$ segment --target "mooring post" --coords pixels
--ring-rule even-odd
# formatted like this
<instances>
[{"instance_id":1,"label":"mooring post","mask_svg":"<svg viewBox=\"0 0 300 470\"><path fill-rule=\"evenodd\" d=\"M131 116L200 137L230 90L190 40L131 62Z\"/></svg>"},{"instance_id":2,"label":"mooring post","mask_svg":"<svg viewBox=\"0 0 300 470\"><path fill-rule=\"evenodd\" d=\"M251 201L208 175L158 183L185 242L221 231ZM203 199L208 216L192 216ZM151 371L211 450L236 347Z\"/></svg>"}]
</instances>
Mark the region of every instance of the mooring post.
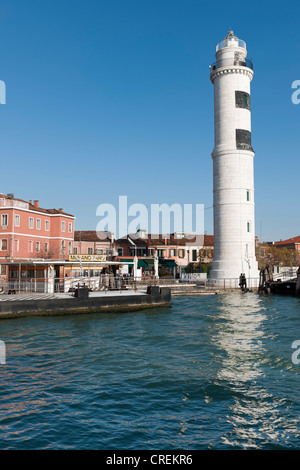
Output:
<instances>
[{"instance_id":1,"label":"mooring post","mask_svg":"<svg viewBox=\"0 0 300 470\"><path fill-rule=\"evenodd\" d=\"M296 288L296 296L299 297L300 297L300 268L298 268L297 273Z\"/></svg>"}]
</instances>

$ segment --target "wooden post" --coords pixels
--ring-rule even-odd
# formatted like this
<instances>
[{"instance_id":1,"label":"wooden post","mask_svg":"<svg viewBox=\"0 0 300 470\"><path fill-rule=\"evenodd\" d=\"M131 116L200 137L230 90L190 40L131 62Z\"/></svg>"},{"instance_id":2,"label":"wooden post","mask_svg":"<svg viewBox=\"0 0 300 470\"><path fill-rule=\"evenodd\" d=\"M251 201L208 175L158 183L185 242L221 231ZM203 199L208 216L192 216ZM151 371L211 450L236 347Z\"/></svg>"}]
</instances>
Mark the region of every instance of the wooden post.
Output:
<instances>
[{"instance_id":1,"label":"wooden post","mask_svg":"<svg viewBox=\"0 0 300 470\"><path fill-rule=\"evenodd\" d=\"M299 267L297 273L296 288L296 296L299 297L300 297L300 269Z\"/></svg>"}]
</instances>

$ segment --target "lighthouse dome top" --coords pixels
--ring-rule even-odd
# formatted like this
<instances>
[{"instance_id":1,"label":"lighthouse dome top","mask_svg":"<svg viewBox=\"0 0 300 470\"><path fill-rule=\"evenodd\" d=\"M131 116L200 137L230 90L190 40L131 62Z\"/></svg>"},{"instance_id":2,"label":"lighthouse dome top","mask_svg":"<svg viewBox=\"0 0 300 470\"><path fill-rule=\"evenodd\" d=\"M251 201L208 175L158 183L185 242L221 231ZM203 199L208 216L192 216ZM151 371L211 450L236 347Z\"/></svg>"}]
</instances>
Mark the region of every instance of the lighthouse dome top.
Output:
<instances>
[{"instance_id":1,"label":"lighthouse dome top","mask_svg":"<svg viewBox=\"0 0 300 470\"><path fill-rule=\"evenodd\" d=\"M221 49L228 47L238 47L246 49L246 43L242 40L238 38L235 36L233 31L231 30L230 29L228 33L226 36L223 41L220 42L216 47L216 52L217 52Z\"/></svg>"}]
</instances>

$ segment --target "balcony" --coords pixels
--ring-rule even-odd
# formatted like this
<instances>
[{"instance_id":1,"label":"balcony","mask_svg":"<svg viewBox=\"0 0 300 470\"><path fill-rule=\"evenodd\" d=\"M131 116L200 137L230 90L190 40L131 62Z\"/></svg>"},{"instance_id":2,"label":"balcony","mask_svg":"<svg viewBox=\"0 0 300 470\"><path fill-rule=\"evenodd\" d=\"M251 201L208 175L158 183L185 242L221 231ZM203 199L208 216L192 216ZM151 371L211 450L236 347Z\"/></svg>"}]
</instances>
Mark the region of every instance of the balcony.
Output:
<instances>
[{"instance_id":1,"label":"balcony","mask_svg":"<svg viewBox=\"0 0 300 470\"><path fill-rule=\"evenodd\" d=\"M253 64L251 60L247 59L243 61L234 59L229 58L231 59L223 59L219 61L217 61L210 66L211 72L224 67L239 66L250 68L252 71L253 69Z\"/></svg>"}]
</instances>

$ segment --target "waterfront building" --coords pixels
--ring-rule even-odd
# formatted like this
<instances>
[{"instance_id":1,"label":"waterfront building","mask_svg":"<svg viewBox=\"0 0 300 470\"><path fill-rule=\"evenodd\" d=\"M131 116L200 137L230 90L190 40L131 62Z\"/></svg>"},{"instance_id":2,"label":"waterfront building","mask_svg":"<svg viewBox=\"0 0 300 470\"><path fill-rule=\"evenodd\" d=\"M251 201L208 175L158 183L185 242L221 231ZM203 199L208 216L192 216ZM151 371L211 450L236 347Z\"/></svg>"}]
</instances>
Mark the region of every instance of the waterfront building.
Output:
<instances>
[{"instance_id":1,"label":"waterfront building","mask_svg":"<svg viewBox=\"0 0 300 470\"><path fill-rule=\"evenodd\" d=\"M289 248L287 249L298 251L300 254L300 236L296 236L289 239L277 241L278 242L274 242L273 246L277 247L278 248Z\"/></svg>"},{"instance_id":2,"label":"waterfront building","mask_svg":"<svg viewBox=\"0 0 300 470\"><path fill-rule=\"evenodd\" d=\"M63 260L73 251L74 225L75 217L71 214L64 212L62 208L58 209L45 209L39 206L39 200L27 201L15 197L11 194L5 195L0 193L0 263L1 275L5 278L10 277L9 269L12 275L16 265L29 261L36 262L43 260ZM39 272L44 270L42 267L36 268ZM26 276L30 274L26 270Z\"/></svg>"},{"instance_id":3,"label":"waterfront building","mask_svg":"<svg viewBox=\"0 0 300 470\"><path fill-rule=\"evenodd\" d=\"M115 241L115 247L118 254L117 259L124 262L128 261L129 267L132 268L135 255L138 259L138 267L141 268L141 275L154 275L154 258L158 259L160 273L174 277L180 276L182 270L191 263L199 263L201 255L204 256L203 262L207 262L207 256L209 252L205 248L205 243L213 243L213 240L207 238L207 235L190 235L184 232L176 232L168 235L158 234L149 234L144 230L140 230L135 234L130 234ZM129 272L133 272L130 268ZM210 244L209 248L212 248Z\"/></svg>"},{"instance_id":4,"label":"waterfront building","mask_svg":"<svg viewBox=\"0 0 300 470\"><path fill-rule=\"evenodd\" d=\"M77 230L74 232L73 255L100 256L104 256L108 259L112 258L116 254L114 248L114 234L111 232L98 232L94 230Z\"/></svg>"},{"instance_id":5,"label":"waterfront building","mask_svg":"<svg viewBox=\"0 0 300 470\"><path fill-rule=\"evenodd\" d=\"M212 153L213 165L214 242L214 257L210 277L215 284L223 284L225 280L238 279L241 273L245 273L252 285L257 285L259 277L258 267L255 255L254 183L254 152L251 141L251 124L250 83L253 77L253 66L251 61L247 59L247 51L245 42L237 38L231 30L228 34L216 47L216 61L210 68L210 79L214 86L214 148Z\"/></svg>"}]
</instances>

